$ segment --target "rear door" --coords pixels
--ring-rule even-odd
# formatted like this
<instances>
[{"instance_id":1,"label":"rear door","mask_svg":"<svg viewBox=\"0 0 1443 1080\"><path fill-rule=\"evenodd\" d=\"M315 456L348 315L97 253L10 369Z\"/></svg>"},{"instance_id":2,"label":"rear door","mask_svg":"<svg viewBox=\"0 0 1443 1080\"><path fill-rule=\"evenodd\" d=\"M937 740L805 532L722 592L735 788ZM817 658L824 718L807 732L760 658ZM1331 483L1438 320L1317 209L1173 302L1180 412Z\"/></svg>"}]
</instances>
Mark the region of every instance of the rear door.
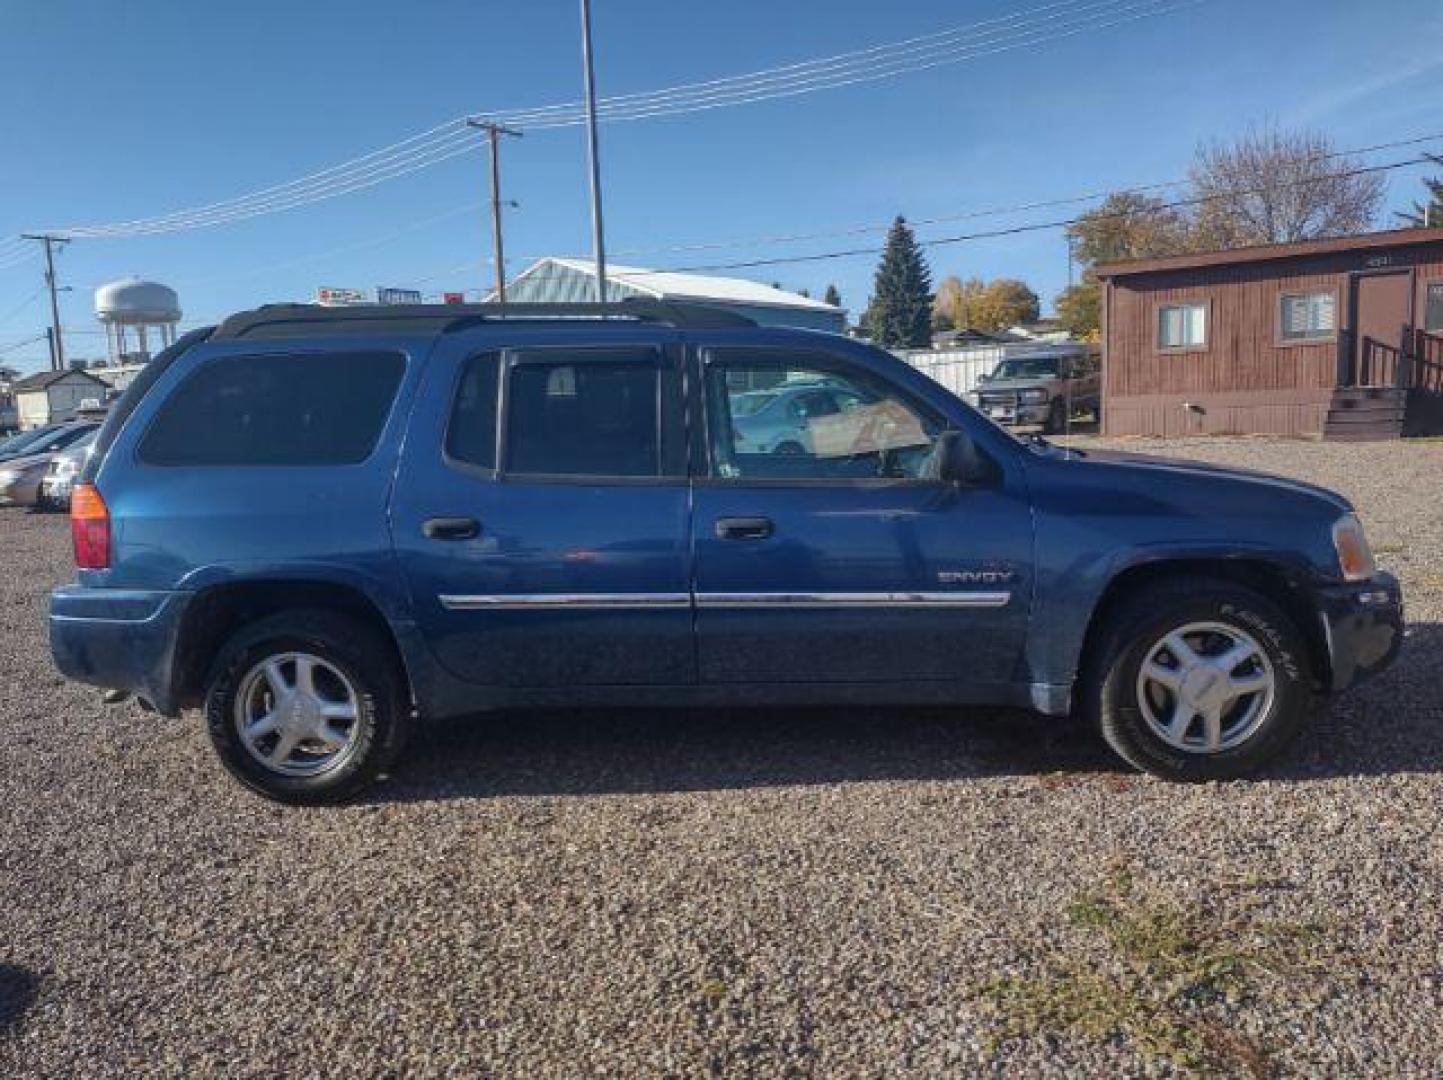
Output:
<instances>
[{"instance_id":1,"label":"rear door","mask_svg":"<svg viewBox=\"0 0 1443 1080\"><path fill-rule=\"evenodd\" d=\"M421 629L440 661L454 674L479 684L516 687L689 684L695 680L688 543L689 503L681 395L680 353L675 332L658 328L608 327L603 345L590 338L562 345L555 334L517 329L503 348L474 335L443 340L428 369L409 434L393 498L393 534Z\"/></svg>"}]
</instances>

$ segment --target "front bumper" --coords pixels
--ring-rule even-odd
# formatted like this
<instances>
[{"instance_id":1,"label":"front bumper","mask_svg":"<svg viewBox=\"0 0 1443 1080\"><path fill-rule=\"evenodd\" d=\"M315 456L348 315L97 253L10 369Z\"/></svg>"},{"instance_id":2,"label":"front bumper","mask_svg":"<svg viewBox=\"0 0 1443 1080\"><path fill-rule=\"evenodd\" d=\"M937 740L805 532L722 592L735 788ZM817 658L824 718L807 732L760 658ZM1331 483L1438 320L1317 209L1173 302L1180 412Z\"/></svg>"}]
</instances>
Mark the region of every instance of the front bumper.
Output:
<instances>
[{"instance_id":1,"label":"front bumper","mask_svg":"<svg viewBox=\"0 0 1443 1080\"><path fill-rule=\"evenodd\" d=\"M978 409L997 423L1005 425L1043 424L1049 417L1050 403L1030 404L1019 403L1014 404L1010 403L980 404Z\"/></svg>"},{"instance_id":2,"label":"front bumper","mask_svg":"<svg viewBox=\"0 0 1443 1080\"><path fill-rule=\"evenodd\" d=\"M116 589L63 586L52 591L49 618L49 637L53 661L61 673L72 679L102 687L132 692L168 716L178 712L173 679L178 634L183 615L192 595L186 592Z\"/></svg>"},{"instance_id":3,"label":"front bumper","mask_svg":"<svg viewBox=\"0 0 1443 1080\"><path fill-rule=\"evenodd\" d=\"M1399 583L1392 574L1380 573L1366 581L1322 588L1318 592L1318 603L1323 631L1330 657L1332 691L1340 691L1365 680L1387 668L1394 660L1400 650L1404 633L1403 606Z\"/></svg>"}]
</instances>

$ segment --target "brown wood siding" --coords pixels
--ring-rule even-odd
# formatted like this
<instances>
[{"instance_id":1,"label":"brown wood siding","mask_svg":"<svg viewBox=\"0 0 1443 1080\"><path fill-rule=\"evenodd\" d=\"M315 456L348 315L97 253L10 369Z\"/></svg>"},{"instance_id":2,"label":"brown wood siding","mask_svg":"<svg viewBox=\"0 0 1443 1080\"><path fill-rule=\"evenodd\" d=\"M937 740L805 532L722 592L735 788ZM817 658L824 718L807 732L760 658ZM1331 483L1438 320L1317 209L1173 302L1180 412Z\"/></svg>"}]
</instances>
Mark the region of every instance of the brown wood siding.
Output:
<instances>
[{"instance_id":1,"label":"brown wood siding","mask_svg":"<svg viewBox=\"0 0 1443 1080\"><path fill-rule=\"evenodd\" d=\"M1442 242L1395 249L1345 251L1260 262L1157 271L1108 278L1105 288L1105 380L1104 427L1109 433L1177 434L1195 430L1296 434L1318 433L1322 429L1327 399L1337 383L1338 341L1284 345L1279 338L1279 305L1282 294L1328 289L1336 293L1339 331L1351 330L1350 288L1353 272L1413 269L1415 321L1421 322L1427 284L1443 281L1443 246ZM1204 301L1209 308L1205 349L1169 352L1157 348L1157 309L1164 304ZM1183 409L1184 402L1203 406L1205 414Z\"/></svg>"}]
</instances>

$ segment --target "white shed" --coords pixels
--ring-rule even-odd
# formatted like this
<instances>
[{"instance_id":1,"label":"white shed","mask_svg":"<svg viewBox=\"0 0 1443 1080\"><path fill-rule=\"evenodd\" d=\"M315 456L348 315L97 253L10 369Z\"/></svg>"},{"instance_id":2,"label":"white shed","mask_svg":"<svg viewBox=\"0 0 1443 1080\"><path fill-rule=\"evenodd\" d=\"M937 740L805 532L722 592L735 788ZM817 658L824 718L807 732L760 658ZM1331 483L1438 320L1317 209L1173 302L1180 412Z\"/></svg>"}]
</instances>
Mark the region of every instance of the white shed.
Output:
<instances>
[{"instance_id":1,"label":"white shed","mask_svg":"<svg viewBox=\"0 0 1443 1080\"><path fill-rule=\"evenodd\" d=\"M64 371L45 371L24 378L14 384L13 391L19 428L26 430L73 418L78 408L87 401L103 403L109 395L111 389L108 383L82 369L69 369Z\"/></svg>"}]
</instances>

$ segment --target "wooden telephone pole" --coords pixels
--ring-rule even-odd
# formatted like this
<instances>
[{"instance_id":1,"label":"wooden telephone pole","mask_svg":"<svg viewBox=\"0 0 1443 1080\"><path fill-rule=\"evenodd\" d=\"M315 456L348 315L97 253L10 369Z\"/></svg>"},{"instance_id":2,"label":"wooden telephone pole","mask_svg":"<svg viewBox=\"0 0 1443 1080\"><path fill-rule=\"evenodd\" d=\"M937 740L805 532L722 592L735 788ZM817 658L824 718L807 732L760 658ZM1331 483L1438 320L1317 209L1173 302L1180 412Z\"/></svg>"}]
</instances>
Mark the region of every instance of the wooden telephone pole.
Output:
<instances>
[{"instance_id":1,"label":"wooden telephone pole","mask_svg":"<svg viewBox=\"0 0 1443 1080\"><path fill-rule=\"evenodd\" d=\"M490 159L491 209L495 292L497 303L506 303L505 286L506 279L502 230L499 153L498 144L500 135L521 137L523 133L517 129L510 128L492 121L468 119L466 125L487 132Z\"/></svg>"}]
</instances>

